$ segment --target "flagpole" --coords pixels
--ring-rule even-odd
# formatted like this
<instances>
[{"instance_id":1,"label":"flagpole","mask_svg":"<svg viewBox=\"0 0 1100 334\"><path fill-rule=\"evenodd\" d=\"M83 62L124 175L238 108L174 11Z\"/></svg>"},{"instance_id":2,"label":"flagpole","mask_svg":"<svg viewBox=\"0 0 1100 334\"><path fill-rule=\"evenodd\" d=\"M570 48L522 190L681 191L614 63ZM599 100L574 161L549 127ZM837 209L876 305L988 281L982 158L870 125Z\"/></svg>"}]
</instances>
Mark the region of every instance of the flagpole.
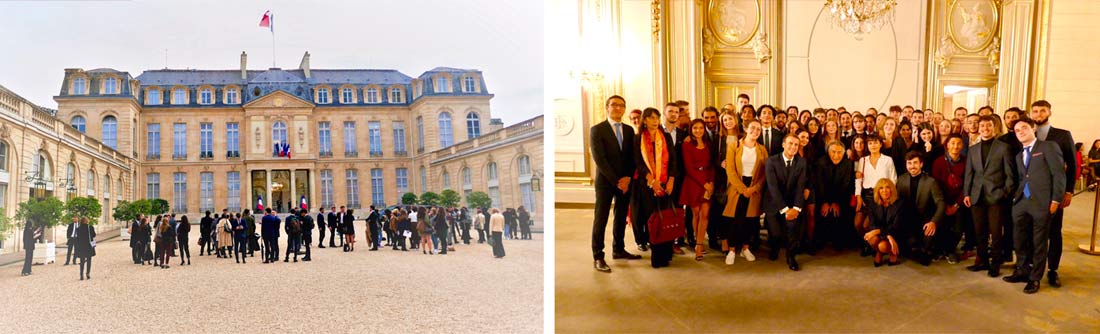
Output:
<instances>
[{"instance_id":1,"label":"flagpole","mask_svg":"<svg viewBox=\"0 0 1100 334\"><path fill-rule=\"evenodd\" d=\"M270 28L272 39L272 43L273 63L272 68L276 68L275 49L275 41L273 27L273 13L271 13L269 19Z\"/></svg>"}]
</instances>

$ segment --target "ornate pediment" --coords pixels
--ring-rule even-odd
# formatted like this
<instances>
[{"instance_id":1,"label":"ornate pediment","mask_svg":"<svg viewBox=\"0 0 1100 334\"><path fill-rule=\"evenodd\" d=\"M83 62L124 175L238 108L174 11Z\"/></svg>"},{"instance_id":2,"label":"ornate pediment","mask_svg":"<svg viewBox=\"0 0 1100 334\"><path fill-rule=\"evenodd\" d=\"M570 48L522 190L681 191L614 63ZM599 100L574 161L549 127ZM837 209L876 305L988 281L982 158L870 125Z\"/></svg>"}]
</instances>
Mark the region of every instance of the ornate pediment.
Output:
<instances>
[{"instance_id":1,"label":"ornate pediment","mask_svg":"<svg viewBox=\"0 0 1100 334\"><path fill-rule=\"evenodd\" d=\"M308 101L300 98L284 91L278 90L258 98L244 105L244 108L312 108L316 105Z\"/></svg>"}]
</instances>

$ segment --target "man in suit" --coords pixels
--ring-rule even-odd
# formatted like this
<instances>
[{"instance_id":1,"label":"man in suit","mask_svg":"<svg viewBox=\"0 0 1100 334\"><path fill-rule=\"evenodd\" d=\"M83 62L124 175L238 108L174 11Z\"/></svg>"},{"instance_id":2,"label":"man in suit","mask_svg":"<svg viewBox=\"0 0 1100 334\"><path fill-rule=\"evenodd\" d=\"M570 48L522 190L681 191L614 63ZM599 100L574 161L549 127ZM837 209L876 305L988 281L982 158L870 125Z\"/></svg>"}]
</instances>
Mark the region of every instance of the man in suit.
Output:
<instances>
[{"instance_id":1,"label":"man in suit","mask_svg":"<svg viewBox=\"0 0 1100 334\"><path fill-rule=\"evenodd\" d=\"M768 225L769 242L771 250L769 257L773 261L777 259L781 245L781 240L785 240L787 249L786 258L789 269L799 271L799 266L795 259L804 226L800 214L805 205L805 199L802 195L807 181L807 164L804 158L798 156L799 139L791 134L783 139L783 154L769 157L765 165L766 181L768 185L765 208L766 218Z\"/></svg>"},{"instance_id":2,"label":"man in suit","mask_svg":"<svg viewBox=\"0 0 1100 334\"><path fill-rule=\"evenodd\" d=\"M319 212L316 219L318 231L319 231L319 243L318 248L325 248L324 243L326 227L326 219L325 210L322 205L319 209Z\"/></svg>"},{"instance_id":3,"label":"man in suit","mask_svg":"<svg viewBox=\"0 0 1100 334\"><path fill-rule=\"evenodd\" d=\"M921 152L911 151L905 157L907 173L898 177L897 187L898 199L902 201L905 212L901 223L905 232L903 236L905 245L899 245L902 251L908 251L908 255L923 265L928 266L931 262L932 253L937 244L941 244L938 251L943 251L953 255L955 245L944 245L943 239L948 232L941 233L937 236L937 227L945 216L946 204L941 188L932 176L923 174L923 164ZM950 249L942 249L950 246Z\"/></svg>"},{"instance_id":4,"label":"man in suit","mask_svg":"<svg viewBox=\"0 0 1100 334\"><path fill-rule=\"evenodd\" d=\"M689 131L685 128L680 128L679 121L681 113L687 110L681 108L677 102L666 103L664 113L665 121L662 125L662 130L670 135L673 141L671 148L676 154L676 159L669 163L675 163L677 167L678 175L671 175L675 181L673 191L670 195L674 199L678 199L684 178L682 155L682 145L685 138L689 136ZM685 224L686 231L685 236L678 239L676 245L673 249L675 254L684 254L680 247L694 245L694 235L691 224ZM691 210L684 210L685 214L685 221L692 221L691 214Z\"/></svg>"},{"instance_id":5,"label":"man in suit","mask_svg":"<svg viewBox=\"0 0 1100 334\"><path fill-rule=\"evenodd\" d=\"M72 252L76 244L72 240L74 236L74 231L76 227L79 223L79 217L73 215L72 220L69 225L68 223L66 234L67 245L66 260L64 264L66 266L70 264L70 260L71 258L75 260L75 257L72 257Z\"/></svg>"},{"instance_id":6,"label":"man in suit","mask_svg":"<svg viewBox=\"0 0 1100 334\"><path fill-rule=\"evenodd\" d=\"M1042 141L1054 142L1059 148L1064 161L1064 176L1065 182L1068 186L1063 187L1065 191L1060 201L1060 207L1051 219L1049 234L1051 238L1048 263L1050 270L1047 276L1049 285L1058 289L1061 285L1057 271L1059 267L1062 250L1062 232L1064 209L1069 206L1073 197L1073 189L1071 185L1075 184L1078 167L1076 163L1074 141L1070 132L1066 130L1052 127L1049 121L1052 110L1051 104L1044 100L1038 100L1031 104L1030 116L1036 123L1036 138Z\"/></svg>"},{"instance_id":7,"label":"man in suit","mask_svg":"<svg viewBox=\"0 0 1100 334\"><path fill-rule=\"evenodd\" d=\"M279 230L280 221L271 208L265 208L265 214L261 220L261 236L264 242L264 263L273 263L277 261L279 251L278 240L280 235Z\"/></svg>"},{"instance_id":8,"label":"man in suit","mask_svg":"<svg viewBox=\"0 0 1100 334\"><path fill-rule=\"evenodd\" d=\"M200 221L200 256L204 256L204 252L209 255L213 250L213 244L211 236L214 226L214 221L209 210L207 210L204 216Z\"/></svg>"},{"instance_id":9,"label":"man in suit","mask_svg":"<svg viewBox=\"0 0 1100 334\"><path fill-rule=\"evenodd\" d=\"M289 213L289 214L284 220L284 230L288 236L288 240L286 252L284 256L284 263L289 261L292 252L294 255L294 262L298 262L299 251L301 244L302 225L298 218L297 210L292 208Z\"/></svg>"},{"instance_id":10,"label":"man in suit","mask_svg":"<svg viewBox=\"0 0 1100 334\"><path fill-rule=\"evenodd\" d=\"M24 227L23 234L23 242L25 253L24 265L21 274L23 276L28 276L32 274L32 268L31 268L35 246L38 238L42 235L43 227L37 225L32 222L28 221Z\"/></svg>"},{"instance_id":11,"label":"man in suit","mask_svg":"<svg viewBox=\"0 0 1100 334\"><path fill-rule=\"evenodd\" d=\"M1002 263L1003 220L1007 217L1002 215L1006 206L1010 206L1009 199L1014 181L1010 148L1008 144L994 138L994 118L990 116L982 116L979 121L980 142L970 147L965 172L963 189L965 205L970 208L976 232L978 256L974 264L966 268L974 272L987 270L990 277L999 277L999 268Z\"/></svg>"},{"instance_id":12,"label":"man in suit","mask_svg":"<svg viewBox=\"0 0 1100 334\"><path fill-rule=\"evenodd\" d=\"M771 108L765 108L762 105L759 118L762 126L762 132L757 142L764 145L770 156L778 155L782 151L783 139L786 135L783 131L775 127L774 123L775 119Z\"/></svg>"},{"instance_id":13,"label":"man in suit","mask_svg":"<svg viewBox=\"0 0 1100 334\"><path fill-rule=\"evenodd\" d=\"M1017 265L1012 275L1003 278L1007 283L1028 282L1023 291L1029 294L1037 292L1048 261L1048 248L1051 244L1050 236L1052 224L1052 217L1062 206L1066 185L1065 165L1061 151L1056 143L1036 139L1036 122L1028 118L1021 118L1015 125L1014 130L1023 147L1023 151L1014 158L1019 172L1017 179L1018 186L1013 197L1012 217L1015 222L1015 244L1017 255Z\"/></svg>"},{"instance_id":14,"label":"man in suit","mask_svg":"<svg viewBox=\"0 0 1100 334\"><path fill-rule=\"evenodd\" d=\"M337 247L334 242L334 240L338 233L337 228L339 225L340 220L337 214L336 206L332 206L330 211L327 216L328 227L330 234L329 243L329 247ZM341 237L341 246L343 245Z\"/></svg>"},{"instance_id":15,"label":"man in suit","mask_svg":"<svg viewBox=\"0 0 1100 334\"><path fill-rule=\"evenodd\" d=\"M611 206L614 201L613 236L612 247L613 259L641 259L640 255L631 254L626 251L624 242L627 212L629 207L629 187L635 168L632 156L633 152L634 133L632 128L623 124L622 119L626 107L624 98L615 94L606 100L605 106L608 115L608 119L590 128L590 143L597 170L595 185L596 194L595 211L592 234L592 247L594 262L594 267L597 271L610 273L611 269L604 260L604 247L606 227ZM645 222L634 222L634 231L636 239L641 246L649 240L644 231Z\"/></svg>"},{"instance_id":16,"label":"man in suit","mask_svg":"<svg viewBox=\"0 0 1100 334\"><path fill-rule=\"evenodd\" d=\"M1008 153L1010 161L1011 173L1009 177L1015 179L1017 174L1016 165L1011 159L1022 151L1022 145L1014 132L1014 125L1022 115L1022 110L1016 107L1012 107L1004 111L1003 120L1007 130L998 140L1007 144L1009 148ZM1001 242L1002 246L1001 263L1013 262L1014 243L1013 239L1014 227L1014 223L1012 218L1012 205L1009 203L1002 207L1003 236ZM1009 189L1009 195L1016 189Z\"/></svg>"},{"instance_id":17,"label":"man in suit","mask_svg":"<svg viewBox=\"0 0 1100 334\"><path fill-rule=\"evenodd\" d=\"M370 243L371 247L368 251L377 251L380 242L379 225L381 220L381 216L377 209L372 204L370 207L370 212L367 220L369 235L367 239Z\"/></svg>"},{"instance_id":18,"label":"man in suit","mask_svg":"<svg viewBox=\"0 0 1100 334\"><path fill-rule=\"evenodd\" d=\"M315 228L315 224L312 218L307 214L307 210L303 209L298 210L298 218L301 223L301 241L300 245L305 247L305 254L302 261L311 261L312 230Z\"/></svg>"}]
</instances>

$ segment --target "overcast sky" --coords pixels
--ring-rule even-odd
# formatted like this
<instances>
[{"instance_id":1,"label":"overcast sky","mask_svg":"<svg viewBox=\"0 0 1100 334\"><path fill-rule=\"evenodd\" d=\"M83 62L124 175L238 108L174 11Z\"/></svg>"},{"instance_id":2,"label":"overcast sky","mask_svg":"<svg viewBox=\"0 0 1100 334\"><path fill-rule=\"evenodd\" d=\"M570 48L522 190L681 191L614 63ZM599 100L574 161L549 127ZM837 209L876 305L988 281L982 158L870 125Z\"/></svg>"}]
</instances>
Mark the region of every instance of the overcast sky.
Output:
<instances>
[{"instance_id":1,"label":"overcast sky","mask_svg":"<svg viewBox=\"0 0 1100 334\"><path fill-rule=\"evenodd\" d=\"M396 69L413 78L437 66L481 69L488 89L496 96L491 100L492 115L510 125L543 113L543 5L541 1L439 0L371 1L30 1L0 2L0 32L4 50L0 54L0 83L36 104L56 109L52 96L59 93L65 67L89 69L107 67L128 72L135 77L152 68L238 69L241 50L247 52L249 70L261 70L272 67L272 33L258 25L264 11L271 10L275 17L275 67L297 69L304 51L310 51L313 69L336 68Z\"/></svg>"}]
</instances>

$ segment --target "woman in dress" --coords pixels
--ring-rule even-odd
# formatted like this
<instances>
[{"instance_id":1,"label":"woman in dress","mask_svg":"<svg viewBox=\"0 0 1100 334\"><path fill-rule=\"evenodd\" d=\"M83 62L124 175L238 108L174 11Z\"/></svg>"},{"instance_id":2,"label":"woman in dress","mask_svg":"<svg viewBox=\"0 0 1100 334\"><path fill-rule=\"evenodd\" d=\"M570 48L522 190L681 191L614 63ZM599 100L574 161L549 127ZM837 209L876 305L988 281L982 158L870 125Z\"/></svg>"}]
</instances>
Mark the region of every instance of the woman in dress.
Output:
<instances>
[{"instance_id":1,"label":"woman in dress","mask_svg":"<svg viewBox=\"0 0 1100 334\"><path fill-rule=\"evenodd\" d=\"M635 188L639 193L632 205L633 222L643 223L648 222L650 215L661 208L673 206L670 195L672 191L677 170L675 151L671 149L673 141L671 137L660 129L661 116L657 109L650 107L643 111L642 125L638 133L635 137L635 146L639 148L634 152L638 175ZM669 265L673 255L673 241L651 244L651 267L658 268Z\"/></svg>"},{"instance_id":2,"label":"woman in dress","mask_svg":"<svg viewBox=\"0 0 1100 334\"><path fill-rule=\"evenodd\" d=\"M874 203L875 187L881 179L888 179L892 182L896 182L897 174L893 161L890 157L883 155L881 151L882 145L882 139L876 136L871 136L867 138L868 155L856 162L855 169L855 195L857 196L855 222L855 228L858 233L864 234L871 229L867 217L870 212L870 204ZM869 244L860 255L869 256L873 252Z\"/></svg>"},{"instance_id":3,"label":"woman in dress","mask_svg":"<svg viewBox=\"0 0 1100 334\"><path fill-rule=\"evenodd\" d=\"M746 137L737 145L729 146L729 152L723 162L726 168L728 182L727 203L722 215L733 219L727 226L722 249L727 252L725 261L726 265L733 265L738 254L750 261L756 260L749 248L752 233L759 232L759 218L761 211L762 189L764 185L764 164L769 155L764 145L756 143L762 131L761 122L755 121L746 125Z\"/></svg>"},{"instance_id":4,"label":"woman in dress","mask_svg":"<svg viewBox=\"0 0 1100 334\"><path fill-rule=\"evenodd\" d=\"M354 251L355 239L355 233L354 222L355 218L353 209L347 209L344 219L343 223L346 242L344 247L345 251L350 252Z\"/></svg>"},{"instance_id":5,"label":"woman in dress","mask_svg":"<svg viewBox=\"0 0 1100 334\"><path fill-rule=\"evenodd\" d=\"M883 256L888 254L890 266L898 264L898 246L896 238L901 231L901 203L898 198L895 184L891 179L883 178L876 182L874 189L874 201L869 212L870 230L863 235L869 247L875 250L874 266L879 268L883 263Z\"/></svg>"},{"instance_id":6,"label":"woman in dress","mask_svg":"<svg viewBox=\"0 0 1100 334\"><path fill-rule=\"evenodd\" d=\"M88 224L89 221L87 217L82 217L74 230L69 242L74 242L74 255L79 261L80 280L91 279L90 274L92 263L91 258L96 255L95 246L95 241L96 233L94 227Z\"/></svg>"},{"instance_id":7,"label":"woman in dress","mask_svg":"<svg viewBox=\"0 0 1100 334\"><path fill-rule=\"evenodd\" d=\"M679 204L690 208L693 218L691 222L697 242L695 248L695 261L702 261L704 246L702 242L705 238L710 207L710 199L713 189L714 169L711 163L710 148L705 137L706 132L704 123L702 119L694 119L690 126L690 136L686 138L682 146L683 161L685 169L685 176L680 195Z\"/></svg>"}]
</instances>

